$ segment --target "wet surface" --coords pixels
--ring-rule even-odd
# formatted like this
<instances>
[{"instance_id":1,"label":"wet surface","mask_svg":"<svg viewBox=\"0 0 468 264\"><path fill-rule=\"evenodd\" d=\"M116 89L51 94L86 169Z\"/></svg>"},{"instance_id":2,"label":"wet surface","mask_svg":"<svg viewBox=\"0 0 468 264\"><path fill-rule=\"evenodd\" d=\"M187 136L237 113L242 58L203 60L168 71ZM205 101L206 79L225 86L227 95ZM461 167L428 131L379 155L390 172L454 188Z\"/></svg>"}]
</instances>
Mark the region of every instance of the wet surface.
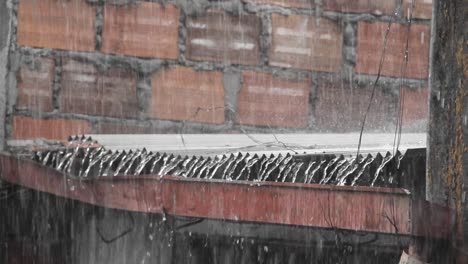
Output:
<instances>
[{"instance_id":1,"label":"wet surface","mask_svg":"<svg viewBox=\"0 0 468 264\"><path fill-rule=\"evenodd\" d=\"M398 152L394 155L389 152L384 154L378 153L374 155L369 154L351 158L341 155L329 154L301 155L283 154L273 155L241 153L212 156L190 156L148 151L144 148L135 150L109 150L89 138L76 136L70 139L67 147L34 151L32 155L33 160L47 166L76 177L85 178L91 178L127 175L151 175L158 176L167 175L210 180L214 179L230 181L281 182L315 184L324 184L342 186L401 187L400 180L405 170L400 165L405 156Z\"/></svg>"},{"instance_id":2,"label":"wet surface","mask_svg":"<svg viewBox=\"0 0 468 264\"><path fill-rule=\"evenodd\" d=\"M9 214L0 214L0 219L5 224L0 227L0 235L7 240L0 245L0 263L112 263L116 264L137 263L165 263L220 264L241 263L245 264L312 263L396 263L401 251L401 247L407 245L409 241L403 237L388 236L381 234L354 232L340 232L330 229L321 229L290 226L234 222L138 213L93 206L39 192L23 189L22 192L8 198L8 203L0 203L0 208Z\"/></svg>"}]
</instances>

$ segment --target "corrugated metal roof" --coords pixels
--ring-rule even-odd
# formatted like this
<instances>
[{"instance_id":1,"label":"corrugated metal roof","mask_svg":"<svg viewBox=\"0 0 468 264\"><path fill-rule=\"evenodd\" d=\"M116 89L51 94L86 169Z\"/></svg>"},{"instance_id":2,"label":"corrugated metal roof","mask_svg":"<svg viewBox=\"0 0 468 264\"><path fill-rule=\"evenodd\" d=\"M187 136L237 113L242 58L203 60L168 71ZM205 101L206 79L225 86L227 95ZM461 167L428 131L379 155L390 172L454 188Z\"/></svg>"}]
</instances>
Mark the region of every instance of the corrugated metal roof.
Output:
<instances>
[{"instance_id":1,"label":"corrugated metal roof","mask_svg":"<svg viewBox=\"0 0 468 264\"><path fill-rule=\"evenodd\" d=\"M452 221L450 209L438 207L418 200L413 186L425 184L417 181L425 164L425 149L414 151L408 147L422 147L425 138L424 134L403 135L403 154L397 151L395 155L391 155L393 134L375 134L365 137L361 153L376 152L356 157L356 145L357 134L329 134L329 135L184 135L183 141L181 135L97 135L72 137L68 143L44 142L39 146L15 154L21 155L0 155L0 177L4 180L41 191L96 205L139 212L169 214L177 216L249 222L255 222L375 232L390 234L398 230L398 235L406 235L447 237ZM25 146L30 143L18 141L16 146ZM438 232L427 232L436 228Z\"/></svg>"},{"instance_id":2,"label":"corrugated metal roof","mask_svg":"<svg viewBox=\"0 0 468 264\"><path fill-rule=\"evenodd\" d=\"M394 153L388 152L355 156L352 145L356 135L350 134L314 135L284 135L187 135L183 138L179 135L107 135L75 136L71 137L69 143L62 147L35 151L32 160L68 174L84 178L93 178L101 176L140 175L168 175L189 178L213 180L242 180L258 182L279 182L329 184L341 186L401 187L400 179L406 170L406 166L400 167L401 161L405 156L398 151ZM391 146L384 144L391 138L387 135L372 135L362 151L372 151L388 150ZM422 138L415 133L405 142L407 146L420 146L416 140ZM187 152L197 154L188 156Z\"/></svg>"},{"instance_id":3,"label":"corrugated metal roof","mask_svg":"<svg viewBox=\"0 0 468 264\"><path fill-rule=\"evenodd\" d=\"M117 150L144 149L151 151L189 155L214 155L235 153L266 154L284 155L289 154L308 154L327 153L356 155L359 133L337 134L320 134L170 134L136 135L88 135L110 150ZM374 154L393 150L394 134L390 133L371 133L364 134L360 153ZM400 153L410 148L426 148L426 133L408 133L401 136Z\"/></svg>"}]
</instances>

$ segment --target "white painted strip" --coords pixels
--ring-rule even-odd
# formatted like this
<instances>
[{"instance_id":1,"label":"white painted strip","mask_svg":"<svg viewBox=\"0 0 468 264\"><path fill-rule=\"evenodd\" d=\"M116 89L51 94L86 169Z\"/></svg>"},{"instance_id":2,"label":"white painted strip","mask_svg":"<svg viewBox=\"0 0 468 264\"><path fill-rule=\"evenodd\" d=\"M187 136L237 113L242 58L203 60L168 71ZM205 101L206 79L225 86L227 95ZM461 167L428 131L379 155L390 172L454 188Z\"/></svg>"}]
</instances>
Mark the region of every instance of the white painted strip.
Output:
<instances>
[{"instance_id":1,"label":"white painted strip","mask_svg":"<svg viewBox=\"0 0 468 264\"><path fill-rule=\"evenodd\" d=\"M282 27L278 27L275 32L279 35L284 36L289 36L305 38L312 38L313 34L313 32L305 30L295 29L286 28Z\"/></svg>"},{"instance_id":2,"label":"white painted strip","mask_svg":"<svg viewBox=\"0 0 468 264\"><path fill-rule=\"evenodd\" d=\"M139 18L138 19L138 24L141 25L145 25L164 26L173 26L175 21L175 20L156 18L158 17L148 17L150 18L144 17L146 18L141 17Z\"/></svg>"},{"instance_id":3,"label":"white painted strip","mask_svg":"<svg viewBox=\"0 0 468 264\"><path fill-rule=\"evenodd\" d=\"M92 73L90 74L96 73L96 71L94 67L88 64L86 64L80 63L72 60L67 63L63 65L62 70L64 72L75 72Z\"/></svg>"},{"instance_id":4,"label":"white painted strip","mask_svg":"<svg viewBox=\"0 0 468 264\"><path fill-rule=\"evenodd\" d=\"M309 49L303 48L299 48L284 46L278 46L275 48L275 52L284 53L289 53L301 55L311 55L311 50Z\"/></svg>"},{"instance_id":5,"label":"white painted strip","mask_svg":"<svg viewBox=\"0 0 468 264\"><path fill-rule=\"evenodd\" d=\"M175 20L167 19L166 18L166 17L163 19L160 18L159 21L159 25L166 26L172 26L174 25L176 21Z\"/></svg>"},{"instance_id":6,"label":"white painted strip","mask_svg":"<svg viewBox=\"0 0 468 264\"><path fill-rule=\"evenodd\" d=\"M421 32L420 40L421 44L424 44L425 38L425 32L423 32L425 31Z\"/></svg>"},{"instance_id":7,"label":"white painted strip","mask_svg":"<svg viewBox=\"0 0 468 264\"><path fill-rule=\"evenodd\" d=\"M290 64L278 62L272 62L274 61L270 62L270 65L278 67L290 68L292 65Z\"/></svg>"},{"instance_id":8,"label":"white painted strip","mask_svg":"<svg viewBox=\"0 0 468 264\"><path fill-rule=\"evenodd\" d=\"M238 42L234 42L230 44L230 46L231 48L237 50L250 50L254 49L256 45L253 43Z\"/></svg>"},{"instance_id":9,"label":"white painted strip","mask_svg":"<svg viewBox=\"0 0 468 264\"><path fill-rule=\"evenodd\" d=\"M327 33L323 34L320 34L319 39L331 40L333 39L331 34Z\"/></svg>"},{"instance_id":10,"label":"white painted strip","mask_svg":"<svg viewBox=\"0 0 468 264\"><path fill-rule=\"evenodd\" d=\"M191 21L190 23L189 21L188 27L193 28L201 29L205 29L207 28L207 24L201 23L199 23Z\"/></svg>"},{"instance_id":11,"label":"white painted strip","mask_svg":"<svg viewBox=\"0 0 468 264\"><path fill-rule=\"evenodd\" d=\"M253 93L262 94L271 94L285 96L304 96L304 91L299 89L290 88L282 87L273 87L255 86L252 86L248 87L249 92Z\"/></svg>"},{"instance_id":12,"label":"white painted strip","mask_svg":"<svg viewBox=\"0 0 468 264\"><path fill-rule=\"evenodd\" d=\"M213 40L198 38L194 39L192 39L191 42L192 44L201 46L210 47L214 47L216 44Z\"/></svg>"},{"instance_id":13,"label":"white painted strip","mask_svg":"<svg viewBox=\"0 0 468 264\"><path fill-rule=\"evenodd\" d=\"M96 81L96 77L95 75L81 74L70 74L72 75L67 75L69 76L69 80L80 82L85 82L92 83Z\"/></svg>"},{"instance_id":14,"label":"white painted strip","mask_svg":"<svg viewBox=\"0 0 468 264\"><path fill-rule=\"evenodd\" d=\"M47 79L49 77L49 73L47 72L30 72L25 75L27 76L24 76L24 79L32 78L43 79Z\"/></svg>"}]
</instances>

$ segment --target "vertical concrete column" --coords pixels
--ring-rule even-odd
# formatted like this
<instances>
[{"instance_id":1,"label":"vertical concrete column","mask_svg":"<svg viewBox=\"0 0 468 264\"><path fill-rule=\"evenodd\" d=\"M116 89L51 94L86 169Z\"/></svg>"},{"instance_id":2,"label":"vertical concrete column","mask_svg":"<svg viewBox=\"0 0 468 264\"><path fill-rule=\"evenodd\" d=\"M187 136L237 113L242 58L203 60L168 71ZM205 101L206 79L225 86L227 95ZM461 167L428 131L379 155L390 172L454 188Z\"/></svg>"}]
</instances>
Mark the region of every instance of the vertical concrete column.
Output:
<instances>
[{"instance_id":1,"label":"vertical concrete column","mask_svg":"<svg viewBox=\"0 0 468 264\"><path fill-rule=\"evenodd\" d=\"M468 207L466 203L466 192L468 188L468 90L467 82L468 72L468 4L466 0L455 0L449 1L435 0L433 4L433 13L430 68L430 88L429 103L430 111L429 124L426 187L426 198L431 202L451 207L455 213L455 226L450 246L451 250L447 255L452 258L465 255L468 238ZM466 263L465 260L459 260L458 263ZM446 259L444 263L449 263ZM437 252L439 256L441 252Z\"/></svg>"},{"instance_id":2,"label":"vertical concrete column","mask_svg":"<svg viewBox=\"0 0 468 264\"><path fill-rule=\"evenodd\" d=\"M3 150L5 143L5 123L7 88L7 80L8 54L10 41L11 27L11 1L9 0L0 1L0 150Z\"/></svg>"}]
</instances>

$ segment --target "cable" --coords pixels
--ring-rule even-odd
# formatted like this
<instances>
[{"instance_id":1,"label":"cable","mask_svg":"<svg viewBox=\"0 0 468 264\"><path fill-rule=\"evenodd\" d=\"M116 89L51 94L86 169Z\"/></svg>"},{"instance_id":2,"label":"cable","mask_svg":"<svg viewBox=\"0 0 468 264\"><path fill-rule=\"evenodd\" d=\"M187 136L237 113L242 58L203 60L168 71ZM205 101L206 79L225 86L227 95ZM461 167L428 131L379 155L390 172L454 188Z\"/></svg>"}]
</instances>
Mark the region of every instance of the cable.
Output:
<instances>
[{"instance_id":1,"label":"cable","mask_svg":"<svg viewBox=\"0 0 468 264\"><path fill-rule=\"evenodd\" d=\"M381 75L382 67L383 69L383 64L387 46L388 36L390 31L391 25L393 22L392 20L388 23L384 39L383 49L382 51L378 69L378 71L376 79L374 82L371 95L367 109L364 115L361 127L359 139L357 152L356 157L356 161L358 161L359 154L362 141L362 137L364 129L366 122L367 116L369 112L372 105L372 102L374 98L376 88ZM399 8L398 6L396 10L395 14Z\"/></svg>"},{"instance_id":2,"label":"cable","mask_svg":"<svg viewBox=\"0 0 468 264\"><path fill-rule=\"evenodd\" d=\"M407 69L409 58L409 42L410 30L412 22L413 11L415 7L415 0L412 0L411 6L409 11L408 18L406 42L405 51L404 63L401 68L400 76L399 93L399 108L397 113L398 115L396 124L394 140L393 147L393 155L398 152L399 146L401 142L401 138L403 122L405 103L405 94L403 88L403 82L406 77Z\"/></svg>"}]
</instances>

